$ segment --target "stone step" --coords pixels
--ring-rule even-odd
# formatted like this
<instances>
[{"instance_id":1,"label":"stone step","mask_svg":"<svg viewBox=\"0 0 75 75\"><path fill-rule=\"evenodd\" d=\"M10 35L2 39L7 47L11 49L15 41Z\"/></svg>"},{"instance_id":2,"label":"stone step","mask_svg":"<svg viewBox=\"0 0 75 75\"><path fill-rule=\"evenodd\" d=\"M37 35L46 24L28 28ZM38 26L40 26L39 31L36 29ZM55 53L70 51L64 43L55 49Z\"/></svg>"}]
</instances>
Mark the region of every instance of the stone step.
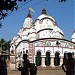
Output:
<instances>
[{"instance_id":1,"label":"stone step","mask_svg":"<svg viewBox=\"0 0 75 75\"><path fill-rule=\"evenodd\" d=\"M58 70L63 69L59 66L52 67L48 66L44 67L38 66L37 65L37 69L40 70Z\"/></svg>"}]
</instances>

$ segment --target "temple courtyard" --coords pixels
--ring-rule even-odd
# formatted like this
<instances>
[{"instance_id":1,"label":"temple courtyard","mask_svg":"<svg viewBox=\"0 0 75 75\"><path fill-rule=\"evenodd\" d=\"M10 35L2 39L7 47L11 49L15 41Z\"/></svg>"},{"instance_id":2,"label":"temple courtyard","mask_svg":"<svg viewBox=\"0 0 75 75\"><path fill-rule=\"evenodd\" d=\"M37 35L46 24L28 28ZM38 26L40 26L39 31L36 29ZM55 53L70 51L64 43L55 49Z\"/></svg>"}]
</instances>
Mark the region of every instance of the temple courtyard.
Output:
<instances>
[{"instance_id":1,"label":"temple courtyard","mask_svg":"<svg viewBox=\"0 0 75 75\"><path fill-rule=\"evenodd\" d=\"M62 69L56 70L57 69L53 69L51 70L39 70L37 71L37 75L65 75L65 74ZM14 71L16 70L12 71L8 71L8 75L21 75L19 71Z\"/></svg>"}]
</instances>

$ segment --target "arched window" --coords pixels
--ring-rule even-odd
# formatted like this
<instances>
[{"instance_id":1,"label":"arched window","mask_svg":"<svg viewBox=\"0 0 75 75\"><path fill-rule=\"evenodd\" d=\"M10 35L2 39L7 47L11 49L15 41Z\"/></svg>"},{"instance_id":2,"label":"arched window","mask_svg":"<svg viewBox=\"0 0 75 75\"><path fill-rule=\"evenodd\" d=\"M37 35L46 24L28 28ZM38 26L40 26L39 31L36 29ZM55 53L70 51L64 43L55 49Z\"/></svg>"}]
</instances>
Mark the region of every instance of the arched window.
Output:
<instances>
[{"instance_id":1,"label":"arched window","mask_svg":"<svg viewBox=\"0 0 75 75\"><path fill-rule=\"evenodd\" d=\"M60 64L59 52L56 52L55 54L54 61L54 65L57 66Z\"/></svg>"},{"instance_id":2,"label":"arched window","mask_svg":"<svg viewBox=\"0 0 75 75\"><path fill-rule=\"evenodd\" d=\"M50 52L46 52L45 63L46 66L49 66L50 64Z\"/></svg>"},{"instance_id":3,"label":"arched window","mask_svg":"<svg viewBox=\"0 0 75 75\"><path fill-rule=\"evenodd\" d=\"M28 54L28 50L26 50L26 54Z\"/></svg>"},{"instance_id":4,"label":"arched window","mask_svg":"<svg viewBox=\"0 0 75 75\"><path fill-rule=\"evenodd\" d=\"M25 51L23 51L23 54L25 54Z\"/></svg>"},{"instance_id":5,"label":"arched window","mask_svg":"<svg viewBox=\"0 0 75 75\"><path fill-rule=\"evenodd\" d=\"M36 55L36 65L39 66L41 65L41 52L39 50Z\"/></svg>"}]
</instances>

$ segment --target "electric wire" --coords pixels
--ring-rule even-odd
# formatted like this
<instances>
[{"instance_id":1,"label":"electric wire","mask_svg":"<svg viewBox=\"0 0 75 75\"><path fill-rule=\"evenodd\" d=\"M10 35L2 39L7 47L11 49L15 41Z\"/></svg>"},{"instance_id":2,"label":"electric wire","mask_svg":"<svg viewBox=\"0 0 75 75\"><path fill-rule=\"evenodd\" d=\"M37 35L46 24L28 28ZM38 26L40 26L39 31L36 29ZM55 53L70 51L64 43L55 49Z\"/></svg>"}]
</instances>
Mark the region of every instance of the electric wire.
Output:
<instances>
[{"instance_id":1,"label":"electric wire","mask_svg":"<svg viewBox=\"0 0 75 75\"><path fill-rule=\"evenodd\" d=\"M25 4L30 3L28 2L26 3L21 6L20 7L19 9L18 7L18 10L13 12L7 15L9 16L6 17L11 16L22 11L23 11L23 10L36 5L44 1L45 0L41 0L43 1L40 1L36 3L26 7L27 8L24 8L20 10L19 10L22 6L27 5Z\"/></svg>"}]
</instances>

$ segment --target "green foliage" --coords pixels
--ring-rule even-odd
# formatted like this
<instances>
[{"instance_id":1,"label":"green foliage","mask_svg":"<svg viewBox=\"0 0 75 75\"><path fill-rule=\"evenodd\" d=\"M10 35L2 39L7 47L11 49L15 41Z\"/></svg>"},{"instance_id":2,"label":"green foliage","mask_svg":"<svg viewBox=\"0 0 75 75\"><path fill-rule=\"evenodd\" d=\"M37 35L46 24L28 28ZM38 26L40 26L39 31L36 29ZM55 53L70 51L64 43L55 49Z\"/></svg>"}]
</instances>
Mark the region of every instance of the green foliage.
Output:
<instances>
[{"instance_id":1,"label":"green foliage","mask_svg":"<svg viewBox=\"0 0 75 75\"><path fill-rule=\"evenodd\" d=\"M65 2L67 0L59 0L59 2Z\"/></svg>"},{"instance_id":2,"label":"green foliage","mask_svg":"<svg viewBox=\"0 0 75 75\"><path fill-rule=\"evenodd\" d=\"M6 40L4 40L3 38L2 39L0 39L0 52L1 52L1 54L3 54L4 53L4 55L2 55L2 59L6 60L7 59L7 57L9 58L11 56L8 53L10 52L10 41L7 42ZM8 56L7 55L5 55L5 52L6 52L6 54L8 54ZM4 52L4 51L6 51Z\"/></svg>"},{"instance_id":3,"label":"green foliage","mask_svg":"<svg viewBox=\"0 0 75 75\"><path fill-rule=\"evenodd\" d=\"M0 38L0 47L1 51L2 49L8 52L10 51L10 41L7 41L2 38L1 40Z\"/></svg>"}]
</instances>

